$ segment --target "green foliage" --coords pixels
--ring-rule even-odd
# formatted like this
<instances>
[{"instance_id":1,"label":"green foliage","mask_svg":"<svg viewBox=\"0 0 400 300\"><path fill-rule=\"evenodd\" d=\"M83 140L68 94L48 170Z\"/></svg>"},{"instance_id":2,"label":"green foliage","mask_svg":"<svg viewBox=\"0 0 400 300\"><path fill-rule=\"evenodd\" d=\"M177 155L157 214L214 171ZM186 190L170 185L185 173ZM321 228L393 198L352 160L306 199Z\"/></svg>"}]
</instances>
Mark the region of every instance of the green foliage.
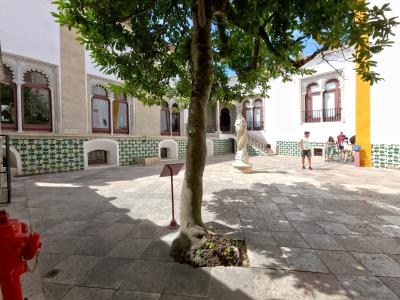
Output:
<instances>
[{"instance_id":1,"label":"green foliage","mask_svg":"<svg viewBox=\"0 0 400 300\"><path fill-rule=\"evenodd\" d=\"M233 248L232 247L229 247L225 248L223 252L223 257L224 255L225 260L229 261L230 260L234 257L235 252Z\"/></svg>"},{"instance_id":2,"label":"green foliage","mask_svg":"<svg viewBox=\"0 0 400 300\"><path fill-rule=\"evenodd\" d=\"M217 100L225 102L242 99L251 94L256 86L263 93L267 93L269 80L279 77L289 81L293 74L311 74L312 70L304 68L308 61L320 53L327 52L340 48L352 48L358 50L353 57L358 66L357 72L367 81L373 83L380 79L378 74L373 70L376 64L372 57L391 44L392 28L398 24L395 18L388 18L389 5L373 6L366 2L355 0L317 0L313 1L295 0L204 0L206 6L212 6L212 42L214 54L214 70L211 103ZM115 74L124 81L123 90L147 104L159 104L164 98L177 98L183 105L190 101L193 72L191 56L192 8L196 8L197 0L55 0L59 12L53 14L61 25L77 28L79 39L91 52L94 59L105 73ZM313 55L303 58L304 40L313 38L320 44ZM227 75L229 68L237 73L237 82L231 82Z\"/></svg>"},{"instance_id":3,"label":"green foliage","mask_svg":"<svg viewBox=\"0 0 400 300\"><path fill-rule=\"evenodd\" d=\"M213 249L215 246L216 245L212 242L208 241L205 243L205 248L208 249Z\"/></svg>"}]
</instances>

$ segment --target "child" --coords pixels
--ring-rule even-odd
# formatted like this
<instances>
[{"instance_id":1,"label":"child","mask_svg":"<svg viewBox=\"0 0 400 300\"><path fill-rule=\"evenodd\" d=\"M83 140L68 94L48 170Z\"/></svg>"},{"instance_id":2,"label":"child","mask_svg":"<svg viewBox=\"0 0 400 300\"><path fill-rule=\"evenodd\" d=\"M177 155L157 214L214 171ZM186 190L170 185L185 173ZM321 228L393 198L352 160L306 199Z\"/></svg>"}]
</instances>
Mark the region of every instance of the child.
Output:
<instances>
[{"instance_id":1,"label":"child","mask_svg":"<svg viewBox=\"0 0 400 300\"><path fill-rule=\"evenodd\" d=\"M344 163L347 162L348 158L352 155L352 145L348 143L350 142L348 141L347 137L344 141L344 161L343 161Z\"/></svg>"},{"instance_id":2,"label":"child","mask_svg":"<svg viewBox=\"0 0 400 300\"><path fill-rule=\"evenodd\" d=\"M331 136L330 136L325 144L325 161L332 161L333 159L334 151L336 143L335 142L334 138Z\"/></svg>"},{"instance_id":3,"label":"child","mask_svg":"<svg viewBox=\"0 0 400 300\"><path fill-rule=\"evenodd\" d=\"M301 152L302 158L302 168L305 169L305 157L307 157L308 164L309 168L309 170L312 170L311 163L311 149L309 139L310 132L306 131L305 133L304 131L304 137L300 140L299 144L299 148Z\"/></svg>"}]
</instances>

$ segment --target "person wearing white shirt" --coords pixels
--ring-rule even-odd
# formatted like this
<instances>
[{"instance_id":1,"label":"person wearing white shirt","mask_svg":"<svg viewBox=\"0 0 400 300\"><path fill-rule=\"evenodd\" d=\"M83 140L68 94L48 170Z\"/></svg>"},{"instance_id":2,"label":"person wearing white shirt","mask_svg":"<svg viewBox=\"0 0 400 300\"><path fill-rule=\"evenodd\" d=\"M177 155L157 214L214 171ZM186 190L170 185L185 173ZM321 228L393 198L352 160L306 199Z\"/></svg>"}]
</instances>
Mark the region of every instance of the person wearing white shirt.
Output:
<instances>
[{"instance_id":1,"label":"person wearing white shirt","mask_svg":"<svg viewBox=\"0 0 400 300\"><path fill-rule=\"evenodd\" d=\"M299 144L299 148L301 152L302 160L302 168L305 169L305 157L307 157L307 159L309 170L312 170L311 163L311 148L309 140L310 132L306 131L304 133L304 137L300 140Z\"/></svg>"}]
</instances>

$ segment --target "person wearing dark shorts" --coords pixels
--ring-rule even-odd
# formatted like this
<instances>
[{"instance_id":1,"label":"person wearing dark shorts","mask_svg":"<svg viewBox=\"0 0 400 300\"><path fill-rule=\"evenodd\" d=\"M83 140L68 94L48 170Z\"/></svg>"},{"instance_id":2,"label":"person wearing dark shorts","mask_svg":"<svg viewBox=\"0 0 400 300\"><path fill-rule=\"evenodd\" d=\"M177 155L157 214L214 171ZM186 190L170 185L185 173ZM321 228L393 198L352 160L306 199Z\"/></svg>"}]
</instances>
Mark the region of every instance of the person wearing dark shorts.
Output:
<instances>
[{"instance_id":1,"label":"person wearing dark shorts","mask_svg":"<svg viewBox=\"0 0 400 300\"><path fill-rule=\"evenodd\" d=\"M302 168L305 169L305 159L307 156L307 159L309 170L312 170L311 163L311 149L309 139L310 132L306 131L304 134L304 137L300 140L299 144L299 148L301 152L302 160Z\"/></svg>"},{"instance_id":2,"label":"person wearing dark shorts","mask_svg":"<svg viewBox=\"0 0 400 300\"><path fill-rule=\"evenodd\" d=\"M337 143L339 150L341 153L344 158L345 151L344 150L344 142L346 138L347 140L347 136L341 131L339 135L337 137Z\"/></svg>"}]
</instances>

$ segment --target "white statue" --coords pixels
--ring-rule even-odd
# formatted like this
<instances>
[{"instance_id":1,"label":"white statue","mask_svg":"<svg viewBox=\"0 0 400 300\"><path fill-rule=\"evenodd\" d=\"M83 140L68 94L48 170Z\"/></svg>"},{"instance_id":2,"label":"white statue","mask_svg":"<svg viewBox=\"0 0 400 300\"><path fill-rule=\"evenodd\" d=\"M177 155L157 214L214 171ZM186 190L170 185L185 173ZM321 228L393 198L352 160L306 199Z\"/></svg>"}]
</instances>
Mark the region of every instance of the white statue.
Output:
<instances>
[{"instance_id":1,"label":"white statue","mask_svg":"<svg viewBox=\"0 0 400 300\"><path fill-rule=\"evenodd\" d=\"M231 165L238 171L242 173L251 173L251 165L249 162L249 158L247 150L247 123L244 117L239 113L235 123L235 127L237 134L237 150L235 158L235 162Z\"/></svg>"}]
</instances>

